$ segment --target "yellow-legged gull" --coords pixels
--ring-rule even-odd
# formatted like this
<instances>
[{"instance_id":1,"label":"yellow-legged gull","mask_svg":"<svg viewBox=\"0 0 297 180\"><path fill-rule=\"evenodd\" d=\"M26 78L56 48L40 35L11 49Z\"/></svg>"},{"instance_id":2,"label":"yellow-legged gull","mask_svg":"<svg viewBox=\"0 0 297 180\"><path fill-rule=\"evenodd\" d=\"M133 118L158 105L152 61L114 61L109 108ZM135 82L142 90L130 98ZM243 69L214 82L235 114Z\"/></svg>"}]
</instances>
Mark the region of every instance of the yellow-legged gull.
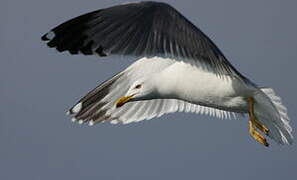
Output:
<instances>
[{"instance_id":1,"label":"yellow-legged gull","mask_svg":"<svg viewBox=\"0 0 297 180\"><path fill-rule=\"evenodd\" d=\"M270 137L280 144L291 144L293 139L286 108L282 104L280 99L271 88L261 88L244 76L234 68L212 41L200 30L190 22L174 8L166 3L152 2L140 2L120 5L88 13L70 20L58 26L43 36L41 40L48 41L48 46L56 48L59 52L68 51L72 54L98 55L103 56L116 55L133 56L139 59L127 68L91 91L69 110L69 114L73 115L73 120L91 125L99 122L124 123L137 122L145 119L149 119L173 112L188 112L212 115L221 118L226 118L238 114L249 114L249 134L262 145L269 146L264 134Z\"/></svg>"}]
</instances>

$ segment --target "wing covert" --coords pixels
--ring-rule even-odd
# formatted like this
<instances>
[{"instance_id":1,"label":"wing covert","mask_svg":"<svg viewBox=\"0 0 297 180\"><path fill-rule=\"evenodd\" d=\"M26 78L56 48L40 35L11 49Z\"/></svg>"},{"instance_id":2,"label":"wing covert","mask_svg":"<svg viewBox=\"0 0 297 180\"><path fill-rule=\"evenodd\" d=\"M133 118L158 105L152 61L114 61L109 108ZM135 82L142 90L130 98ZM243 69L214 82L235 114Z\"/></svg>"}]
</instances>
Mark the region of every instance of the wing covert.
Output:
<instances>
[{"instance_id":1,"label":"wing covert","mask_svg":"<svg viewBox=\"0 0 297 180\"><path fill-rule=\"evenodd\" d=\"M80 123L88 123L91 125L102 122L120 123L125 124L133 122L138 122L146 119L146 120L161 116L165 114L176 112L189 112L214 116L221 118L230 118L230 115L236 115L236 113L229 112L217 109L197 105L186 102L182 100L172 99L156 99L141 101L129 102L120 108L116 108L115 103L117 99L125 95L135 80L144 75L150 76L152 73L156 73L171 65L174 61L167 59L159 59L157 58L153 60L144 58L144 59L137 61L125 70L117 74L107 81L106 81L90 92L84 97L74 106L68 112L74 116L74 120Z\"/></svg>"},{"instance_id":2,"label":"wing covert","mask_svg":"<svg viewBox=\"0 0 297 180\"><path fill-rule=\"evenodd\" d=\"M240 78L246 80L227 60L222 53L210 39L200 30L175 9L171 6L165 3L153 2L147 2L131 3L98 10L75 18L64 23L58 26L48 33L42 36L42 40L47 41L48 46L55 48L59 51L68 51L72 54L82 53L86 55L97 54L101 56L112 55L129 55L142 57L163 56L183 60L193 60L195 65L202 66L206 65L214 72L218 74L232 75Z\"/></svg>"}]
</instances>

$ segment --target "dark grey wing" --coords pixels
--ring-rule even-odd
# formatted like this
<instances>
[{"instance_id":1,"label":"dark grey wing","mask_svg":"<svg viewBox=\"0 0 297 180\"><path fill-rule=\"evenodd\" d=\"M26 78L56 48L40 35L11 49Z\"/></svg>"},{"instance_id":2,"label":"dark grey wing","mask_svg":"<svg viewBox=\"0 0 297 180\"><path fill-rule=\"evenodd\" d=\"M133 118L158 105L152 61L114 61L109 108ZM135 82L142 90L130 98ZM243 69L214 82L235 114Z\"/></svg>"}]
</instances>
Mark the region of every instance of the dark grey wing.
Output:
<instances>
[{"instance_id":1,"label":"dark grey wing","mask_svg":"<svg viewBox=\"0 0 297 180\"><path fill-rule=\"evenodd\" d=\"M95 11L78 17L68 21L58 26L48 33L42 36L42 40L47 41L48 47L55 47L59 52L68 51L72 54L82 53L86 55L93 54L98 54L103 57L110 54L121 55L146 56L166 56L185 59L190 59L196 62L203 63L209 66L213 72L220 74L236 75L242 79L245 79L227 60L221 52L211 40L201 31L176 10L166 3L152 2L140 2L121 5Z\"/></svg>"}]
</instances>

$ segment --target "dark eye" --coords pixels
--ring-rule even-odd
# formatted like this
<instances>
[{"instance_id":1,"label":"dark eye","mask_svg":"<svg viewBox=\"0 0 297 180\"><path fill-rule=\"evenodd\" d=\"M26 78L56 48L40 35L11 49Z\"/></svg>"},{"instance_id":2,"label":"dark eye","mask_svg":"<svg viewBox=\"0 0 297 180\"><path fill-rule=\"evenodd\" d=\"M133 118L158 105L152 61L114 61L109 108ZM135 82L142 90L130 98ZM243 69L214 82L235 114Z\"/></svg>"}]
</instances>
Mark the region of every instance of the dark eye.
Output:
<instances>
[{"instance_id":1,"label":"dark eye","mask_svg":"<svg viewBox=\"0 0 297 180\"><path fill-rule=\"evenodd\" d=\"M135 89L140 89L141 88L141 84L139 84L135 86Z\"/></svg>"}]
</instances>

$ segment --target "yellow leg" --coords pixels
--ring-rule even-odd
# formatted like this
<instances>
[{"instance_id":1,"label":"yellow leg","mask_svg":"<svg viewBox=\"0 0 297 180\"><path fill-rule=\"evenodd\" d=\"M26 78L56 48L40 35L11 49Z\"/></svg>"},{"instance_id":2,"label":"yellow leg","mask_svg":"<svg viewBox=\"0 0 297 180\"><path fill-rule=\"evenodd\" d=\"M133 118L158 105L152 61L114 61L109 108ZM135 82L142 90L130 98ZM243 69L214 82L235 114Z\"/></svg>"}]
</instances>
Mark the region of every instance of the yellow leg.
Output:
<instances>
[{"instance_id":1,"label":"yellow leg","mask_svg":"<svg viewBox=\"0 0 297 180\"><path fill-rule=\"evenodd\" d=\"M258 129L267 135L268 135L269 131L266 127L257 120L254 114L254 100L251 96L249 99L248 97L248 105L249 111L248 109L249 115L249 132L252 137L257 141L265 146L269 146L269 143L268 145L267 141L264 136L259 133L256 129L256 128Z\"/></svg>"},{"instance_id":2,"label":"yellow leg","mask_svg":"<svg viewBox=\"0 0 297 180\"><path fill-rule=\"evenodd\" d=\"M267 128L257 120L254 114L254 100L251 96L249 99L248 97L249 113L250 121L252 121L252 124L265 134L268 135L269 131L268 128Z\"/></svg>"},{"instance_id":3,"label":"yellow leg","mask_svg":"<svg viewBox=\"0 0 297 180\"><path fill-rule=\"evenodd\" d=\"M269 131L268 129L255 118L252 118L251 120L255 126L256 127L265 134L268 135Z\"/></svg>"},{"instance_id":4,"label":"yellow leg","mask_svg":"<svg viewBox=\"0 0 297 180\"><path fill-rule=\"evenodd\" d=\"M266 138L257 131L254 126L252 122L253 121L249 121L249 132L252 137L257 141L263 145L267 147L270 145L268 144Z\"/></svg>"}]
</instances>

